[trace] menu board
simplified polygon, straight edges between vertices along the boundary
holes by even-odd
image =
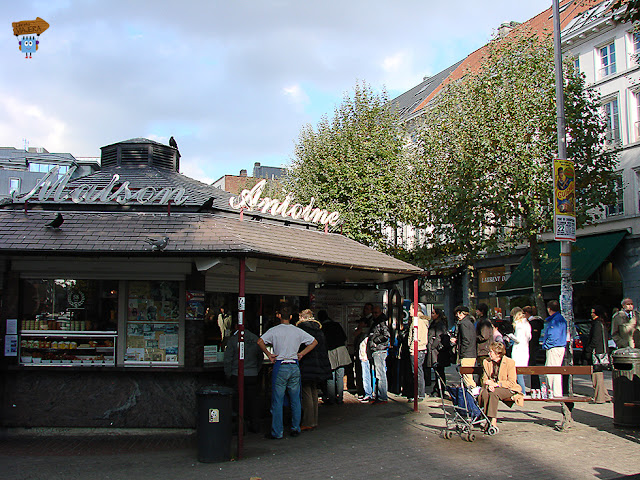
[[[125,362],[161,362],[178,363],[179,345],[179,303],[178,299],[179,283],[168,281],[132,281],[129,285],[127,324],[127,338],[125,356]]]

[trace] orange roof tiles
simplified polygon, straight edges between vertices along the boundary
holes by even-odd
[[[449,83],[457,80],[463,77],[468,71],[477,71],[488,48],[489,44],[486,45],[468,55],[453,72],[419,104],[412,112],[417,112],[423,108]],[[507,36],[512,35],[517,32],[529,30],[533,33],[540,34],[547,30],[551,34],[553,30],[553,24],[552,9],[551,7],[530,19],[514,28]],[[561,28],[563,28],[576,16],[601,2],[603,0],[565,0],[560,2],[560,8]]]

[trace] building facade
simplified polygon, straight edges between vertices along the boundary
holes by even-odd
[[[328,213],[314,224],[313,208],[295,204],[275,214],[248,204],[238,209],[241,198],[179,174],[177,149],[145,139],[137,138],[102,147],[101,171],[75,179],[71,169],[62,177],[56,169],[48,172],[39,184],[0,206],[0,332],[5,344],[5,354],[0,359],[0,427],[153,427],[194,428],[196,423],[196,391],[203,385],[224,381],[222,364],[224,347],[243,304],[245,327],[258,335],[270,327],[276,310],[285,304],[297,310],[314,306],[315,291],[326,285],[341,289],[360,284],[382,289],[398,281],[420,275],[422,270],[338,235],[319,231],[318,224],[336,217]],[[349,297],[354,304],[340,308],[340,301],[322,300],[336,310],[353,314],[365,297]],[[334,318],[347,326],[348,318]]]
[[[50,153],[46,149],[31,147],[26,150],[22,150],[11,147],[0,147],[0,198],[6,198],[11,196],[13,192],[20,193],[31,190],[44,175],[50,171],[53,167],[58,166],[59,175],[64,175],[70,167],[75,166],[73,178],[91,174],[99,170],[100,166],[98,158],[77,158],[68,153]]]

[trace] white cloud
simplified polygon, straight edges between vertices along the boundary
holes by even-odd
[[[304,105],[309,103],[310,100],[308,96],[299,84],[295,84],[290,86],[284,87],[282,90],[285,96],[291,100],[294,104],[300,107]]]
[[[43,147],[52,152],[64,152],[66,141],[65,134],[67,127],[63,121],[53,115],[44,112],[42,108],[30,103],[23,103],[19,99],[8,97],[0,97],[0,120],[0,129],[5,146],[17,146],[24,147],[21,139],[26,139],[31,147]]]
[[[208,163],[203,159],[198,157],[187,159],[181,156],[180,165],[180,173],[188,177],[196,179],[201,182],[210,184],[219,178],[210,178],[202,167]],[[232,174],[230,171],[226,174]]]
[[[218,2],[199,0],[179,2],[145,0],[97,2],[62,0],[47,2],[25,0],[21,2],[7,2],[2,15],[12,22],[40,16],[52,25],[41,37],[40,48],[29,61],[24,59],[13,36],[7,37],[0,52],[0,93],[0,145],[21,147],[23,137],[32,145],[82,156],[98,156],[101,146],[143,135],[165,144],[172,134],[180,146],[182,171],[196,178],[214,180],[225,174],[234,174],[254,162],[290,158],[300,128],[332,113],[345,92],[351,92],[357,80],[365,81],[377,90],[385,86],[392,97],[418,84],[424,76],[452,65],[487,41],[493,29],[508,20],[523,21],[551,6],[549,0],[508,0],[444,2],[364,0],[309,2],[291,0]],[[207,19],[207,29],[194,24],[194,20]]]

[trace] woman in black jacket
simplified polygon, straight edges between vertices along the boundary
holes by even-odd
[[[295,325],[313,336],[317,340],[318,345],[300,360],[299,365],[301,377],[302,411],[301,431],[306,431],[316,429],[318,421],[318,391],[317,387],[318,383],[325,383],[331,376],[331,366],[328,355],[325,339],[320,322],[314,319],[313,313],[309,308],[300,312],[300,319]]]
[[[432,367],[446,384],[445,367],[450,366],[451,353],[450,338],[448,334],[447,323],[446,319],[442,310],[438,308],[434,308],[431,315],[431,321],[429,326],[427,352],[427,367]],[[439,394],[439,382],[436,381],[431,395]]]
[[[588,362],[592,363],[592,353],[601,354],[608,353],[608,338],[606,329],[604,325],[606,320],[606,313],[602,306],[596,305],[591,310],[591,316],[592,320],[591,327],[587,344],[584,350],[585,356]],[[592,381],[594,388],[594,403],[603,403],[610,402],[611,398],[608,393],[604,385],[604,375],[602,371],[592,372]]]

